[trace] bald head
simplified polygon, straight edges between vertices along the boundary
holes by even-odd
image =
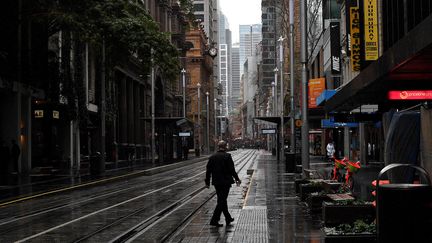
[[[222,140],[218,142],[218,146],[219,150],[224,150],[224,152],[227,148],[227,142],[223,140]]]

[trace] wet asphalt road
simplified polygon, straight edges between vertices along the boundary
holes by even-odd
[[[126,242],[130,241],[143,242],[160,242],[166,240],[178,230],[184,222],[200,208],[213,198],[214,190],[204,189],[205,166],[207,161],[202,161],[196,163],[153,175],[147,175],[119,181],[61,192],[4,206],[0,210],[0,242]],[[247,168],[248,164],[253,162],[256,155],[256,150],[233,151],[233,156],[237,170]]]

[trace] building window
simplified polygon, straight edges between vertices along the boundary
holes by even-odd
[[[204,11],[204,4],[200,3],[202,4],[194,4],[194,11]]]

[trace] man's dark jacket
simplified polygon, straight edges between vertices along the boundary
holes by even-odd
[[[206,185],[210,185],[210,178],[212,178],[212,185],[224,185],[229,186],[234,183],[233,176],[239,182],[239,178],[235,170],[234,165],[233,158],[232,160],[231,154],[227,153],[224,151],[218,151],[210,157],[207,166],[206,177],[205,181]]]

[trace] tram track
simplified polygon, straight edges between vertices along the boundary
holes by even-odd
[[[153,222],[149,225],[148,221],[153,219],[146,220],[139,224],[133,227],[129,230],[125,232],[110,242],[112,243],[131,242],[149,230],[158,223],[160,223],[169,214],[174,213],[175,209],[185,205],[196,196],[200,193],[207,189],[203,186],[189,195],[185,197],[181,200],[179,202],[187,198],[183,203],[177,203],[176,206],[171,208],[173,210],[161,210],[161,214],[158,214],[159,217]],[[213,198],[216,194],[215,192],[211,192],[209,197],[205,199],[202,203],[191,212],[173,229],[164,236],[161,240],[161,242],[165,242],[168,239],[180,228],[198,211]],[[243,162],[243,163],[237,171],[239,172],[252,160],[256,157],[255,152],[251,152],[241,161],[236,164],[239,165]]]
[[[171,190],[170,187],[189,181],[195,181],[206,172],[202,172],[191,177],[185,178],[181,180],[177,180],[173,183],[156,189],[143,192],[138,196],[105,208],[100,209],[67,222],[55,226],[15,242],[22,242],[28,240],[33,240],[43,235],[67,226],[70,224],[79,222],[89,217],[92,217],[121,205],[125,204],[131,201],[143,198],[148,195],[160,193],[167,193]],[[0,226],[49,213],[60,209],[76,207],[86,203],[90,203],[94,200],[100,199],[106,197],[114,196],[119,193],[134,189],[129,187],[121,189],[83,199],[84,200],[76,201],[70,203],[58,205],[42,210],[35,211],[33,212],[0,222]],[[192,198],[204,190],[204,187],[200,187],[192,192],[176,201],[169,206],[164,208],[158,212],[134,229],[133,233],[129,233],[127,237],[135,235],[158,222],[163,217],[186,203]],[[126,221],[135,215],[137,215],[145,209],[143,208],[119,218],[115,220],[115,221],[100,228],[91,233],[74,240],[73,242],[82,242],[88,240],[93,236],[105,231],[114,226]],[[251,153],[246,154],[244,153],[237,152],[232,154],[234,160],[239,161],[237,164],[241,170],[247,163],[241,164]],[[179,171],[184,170],[185,167],[190,168],[197,165],[197,163],[191,165],[179,168]],[[199,165],[195,170],[203,170],[206,165]],[[158,179],[152,180],[156,185],[158,181],[166,181],[163,179]],[[116,241],[117,242],[124,242],[124,240]]]

